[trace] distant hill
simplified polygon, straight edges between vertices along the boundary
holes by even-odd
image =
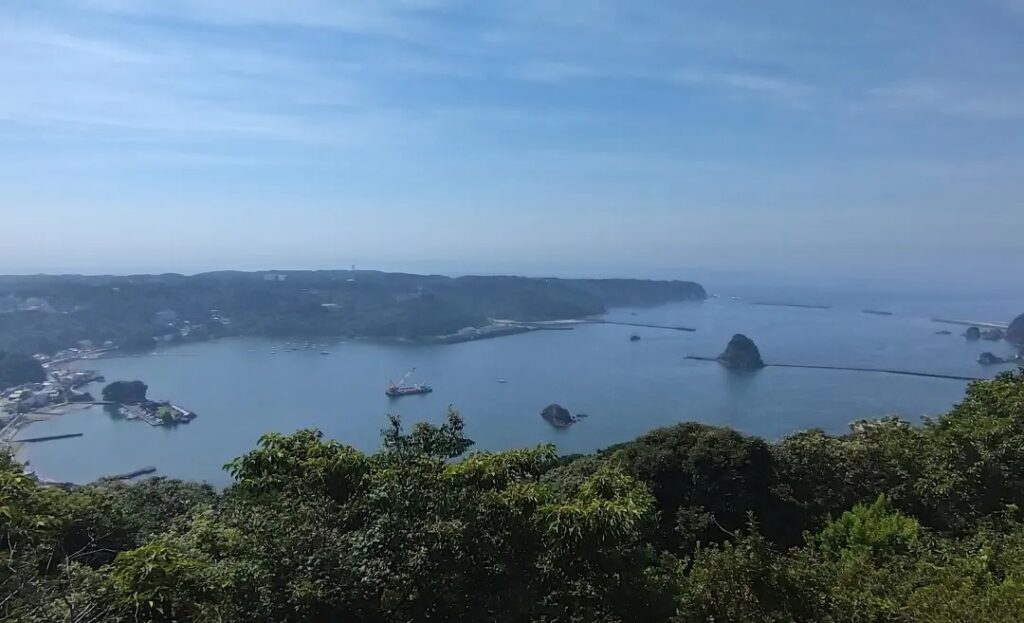
[[[37,383],[46,380],[46,374],[39,362],[23,354],[0,352],[0,390],[26,383]]]
[[[1024,314],[1021,314],[1011,322],[1006,332],[1006,337],[1009,342],[1024,346]]]
[[[695,282],[618,279],[570,279],[487,276],[453,277],[382,272],[322,270],[316,271],[209,272],[191,276],[175,274],[116,276],[48,275],[28,276],[0,276],[0,349],[26,354],[51,353],[87,340],[99,345],[108,341],[123,347],[145,348],[161,341],[200,340],[216,336],[235,335],[286,337],[321,336],[415,339],[454,333],[465,327],[485,326],[491,319],[548,320],[596,315],[616,306],[643,306],[706,298],[705,289]]]

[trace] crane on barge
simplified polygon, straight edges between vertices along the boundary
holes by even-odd
[[[433,391],[431,387],[427,385],[418,383],[417,384],[405,385],[405,383],[417,368],[411,368],[398,382],[390,381],[385,392],[387,396],[395,398],[407,395],[424,394],[429,393]]]

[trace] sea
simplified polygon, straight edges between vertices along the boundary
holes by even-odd
[[[377,343],[359,340],[312,340],[317,346],[290,351],[285,340],[234,338],[162,348],[151,354],[75,362],[76,367],[99,370],[108,380],[143,380],[149,387],[149,396],[185,406],[199,415],[192,423],[160,428],[114,416],[102,407],[90,407],[28,426],[21,437],[81,433],[81,437],[25,445],[23,455],[37,474],[48,479],[82,483],[152,465],[159,475],[229,485],[225,464],[255,447],[262,434],[316,427],[327,437],[369,452],[379,449],[387,414],[399,414],[407,427],[417,422],[442,423],[449,407],[460,411],[476,450],[497,450],[551,443],[562,453],[589,452],[635,438],[655,428],[690,421],[731,427],[772,441],[809,427],[842,434],[854,420],[897,414],[913,422],[945,412],[962,399],[967,381],[860,372],[770,367],[752,372],[729,371],[714,362],[687,360],[687,356],[717,356],[736,332],[753,338],[767,363],[886,368],[947,375],[989,378],[1015,365],[981,366],[976,359],[983,350],[1007,357],[1015,351],[1006,342],[966,341],[962,326],[934,323],[936,317],[1007,323],[1024,309],[1024,293],[894,289],[890,291],[832,287],[774,288],[756,285],[719,288],[709,284],[714,297],[704,301],[610,310],[605,319],[634,323],[693,327],[694,332],[603,324],[584,325],[568,331],[546,331],[447,345]],[[384,395],[386,384],[413,369],[410,381],[432,385],[433,393],[392,399]],[[542,409],[553,402],[585,417],[568,429],[555,429],[539,416]],[[789,307],[754,303],[794,303],[828,308]],[[866,314],[863,309],[886,311],[893,315]]]

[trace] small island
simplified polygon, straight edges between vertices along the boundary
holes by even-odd
[[[1005,332],[1001,329],[995,328],[985,330],[981,334],[981,338],[985,340],[992,341],[997,341],[1002,340],[1005,336]]]
[[[102,394],[104,401],[115,407],[128,419],[139,419],[153,426],[166,426],[189,422],[196,417],[195,413],[166,401],[154,401],[147,398],[148,386],[141,381],[116,381],[109,384],[103,389]]]
[[[731,339],[724,352],[719,355],[717,359],[724,367],[731,369],[743,369],[748,370],[759,369],[765,366],[757,346],[751,339],[742,334],[735,334]]]
[[[1009,363],[1010,360],[1000,357],[990,352],[982,352],[978,358],[978,363],[984,365],[995,365]]]
[[[576,422],[569,411],[561,405],[553,403],[544,408],[541,412],[541,417],[547,421],[556,428],[567,428],[571,425]]]

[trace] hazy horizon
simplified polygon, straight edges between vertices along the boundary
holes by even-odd
[[[0,6],[0,210],[7,235],[0,249],[0,273],[141,273],[362,267],[417,272],[679,278],[740,274],[805,283],[841,279],[995,287],[1024,268],[1020,231],[1024,220],[1024,64],[1024,4],[1016,0],[838,5],[800,0],[732,7],[713,2],[466,2],[454,0],[403,0],[391,2],[136,0],[60,0]]]

